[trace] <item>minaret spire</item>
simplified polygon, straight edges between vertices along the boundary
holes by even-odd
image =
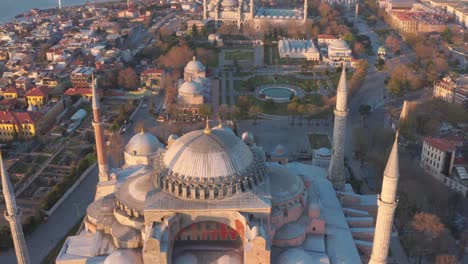
[[[25,241],[24,235],[21,223],[21,213],[19,209],[16,204],[13,187],[12,186],[4,164],[3,159],[0,152],[0,162],[1,178],[3,194],[6,206],[5,218],[9,222],[13,241],[16,254],[17,260],[19,264],[27,264],[31,263],[27,247]]]
[[[308,12],[308,0],[304,0],[304,22],[308,21],[307,20]]]
[[[207,0],[203,0],[203,19],[206,20],[207,18]]]
[[[381,194],[377,197],[378,211],[371,257],[369,264],[386,264],[389,250],[392,231],[394,213],[397,206],[397,189],[399,177],[399,166],[398,143],[398,131],[396,134],[394,143],[385,169],[384,174]]]
[[[328,174],[328,178],[331,182],[336,190],[342,190],[345,184],[344,165],[344,152],[346,129],[346,121],[348,113],[347,104],[347,89],[346,70],[344,64],[343,67],[339,83],[337,89],[336,102],[336,106],[334,112],[335,118],[334,123],[333,136],[332,155],[329,167]]]
[[[97,156],[99,171],[99,182],[104,182],[109,180],[107,159],[105,150],[104,137],[104,132],[103,125],[101,121],[100,112],[100,107],[99,98],[97,92],[97,83],[93,75],[92,86],[92,98],[93,120],[92,124],[94,128],[95,134],[95,139]]]

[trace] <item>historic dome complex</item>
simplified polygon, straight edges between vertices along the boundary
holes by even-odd
[[[267,162],[265,152],[255,142],[252,133],[244,133],[242,139],[227,128],[220,127],[193,131],[180,137],[170,135],[170,146],[164,146],[151,134],[142,132],[131,138],[125,149],[126,163],[123,168],[113,170],[109,177],[106,159],[99,159],[100,177],[95,200],[88,206],[83,228],[78,235],[67,238],[56,260],[56,264],[77,263],[157,263],[161,264],[174,263],[244,263],[248,264],[267,263],[280,264],[295,263],[347,263],[352,264],[366,262],[371,258],[370,264],[386,263],[393,216],[396,205],[396,186],[398,182],[398,159],[397,140],[395,140],[384,175],[382,194],[379,198],[379,213],[377,217],[377,230],[374,237],[374,221],[377,199],[375,195],[357,195],[349,184],[345,184],[343,171],[344,161],[343,151],[344,137],[337,129],[345,130],[346,118],[346,81],[344,70],[338,90],[332,158],[329,171],[323,168],[296,162]],[[10,194],[12,189],[2,168],[2,182],[5,187],[7,205],[14,204]],[[282,159],[288,151],[281,145],[275,148],[275,156]],[[99,120],[99,103],[93,101],[95,120]],[[104,152],[102,142],[97,140],[97,150],[99,158]],[[100,123],[95,122],[96,135],[99,140]],[[7,214],[16,219],[12,209]],[[17,227],[17,221],[12,220],[12,226]]]

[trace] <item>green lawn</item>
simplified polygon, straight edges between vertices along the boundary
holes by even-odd
[[[239,60],[254,60],[254,52],[251,50],[226,50],[225,53],[225,60],[232,60],[230,61]]]
[[[324,104],[323,99],[322,101],[322,96],[317,94],[306,94],[301,100],[302,103],[307,104],[312,104],[318,106],[323,106]]]
[[[324,134],[317,134],[313,133],[315,134],[309,134],[307,135],[310,143],[310,147],[313,149],[317,149],[325,147],[330,149],[331,147],[331,143],[329,138],[328,135]]]
[[[272,84],[286,84],[298,87],[308,92],[310,91],[314,91],[318,90],[318,86],[315,80],[306,80],[300,79],[290,75],[266,76],[260,75],[262,76],[256,76],[251,78],[244,81],[234,81],[234,89],[241,91],[254,91],[256,87],[261,85]]]

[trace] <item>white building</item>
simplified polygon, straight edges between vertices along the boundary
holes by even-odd
[[[456,147],[454,143],[448,140],[440,138],[426,138],[423,142],[423,146],[420,163],[420,166],[424,169],[430,174],[439,179],[443,178],[443,176],[448,176],[452,174],[452,172],[455,156]]]
[[[280,57],[281,58],[305,59],[311,61],[320,61],[320,54],[318,50],[311,39],[306,40],[294,39],[285,39],[280,40],[278,44],[278,49]]]
[[[327,54],[323,60],[329,65],[335,67],[341,67],[345,65],[346,67],[350,67],[354,68],[356,65],[356,60],[352,56],[352,51],[350,47],[347,42],[341,39],[337,39],[333,41],[330,41],[327,48]]]

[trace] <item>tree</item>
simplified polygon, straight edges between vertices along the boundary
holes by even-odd
[[[354,48],[353,50],[355,54],[359,56],[360,55],[364,52],[364,47],[362,43],[361,42],[357,42],[354,44]]]
[[[240,112],[239,108],[237,106],[233,105],[234,106],[231,106],[229,110],[231,115],[231,117],[235,122],[236,120],[236,119]]]
[[[212,112],[211,107],[211,105],[207,104],[203,104],[198,107],[198,115],[202,117],[207,117],[211,116]]]
[[[226,104],[221,104],[219,107],[218,111],[219,113],[220,118],[225,120],[226,118],[226,116],[229,111],[229,106]]]
[[[159,58],[158,63],[159,65],[164,67],[176,69],[180,69],[184,66],[185,66],[187,62],[191,60],[194,54],[194,53],[187,45],[183,45],[181,46],[175,46],[170,49],[167,53]]]
[[[118,86],[128,90],[131,90],[137,88],[139,84],[139,79],[136,73],[132,68],[128,67],[127,68],[120,70],[117,79]]]
[[[124,145],[124,141],[122,137],[119,133],[112,133],[109,142],[108,148],[108,152],[111,158],[111,159],[117,167],[119,167],[123,158],[122,154],[122,150]]]
[[[250,107],[248,113],[250,117],[254,118],[254,124],[258,123],[257,122],[258,115],[261,111],[260,107],[256,105],[254,105]]]
[[[367,119],[371,112],[372,108],[370,105],[364,104],[362,104],[360,105],[358,110],[362,118],[363,122]]]
[[[400,48],[400,43],[397,37],[392,33],[393,34],[388,35],[385,41],[385,45],[393,52],[391,53],[396,53],[400,51],[401,47]]]
[[[368,138],[367,133],[364,129],[359,127],[355,127],[353,130],[353,146],[355,155],[358,160],[360,160],[362,166],[367,157],[369,145],[368,147]]]
[[[423,212],[419,212],[415,214],[412,222],[412,226],[416,231],[421,232],[428,236],[432,238],[436,238],[440,235],[445,231],[445,227],[443,223],[441,221],[439,217],[433,214]]]
[[[446,254],[442,254],[444,255],[440,255],[436,256],[436,259],[435,264],[459,264],[459,262],[455,256]]]

